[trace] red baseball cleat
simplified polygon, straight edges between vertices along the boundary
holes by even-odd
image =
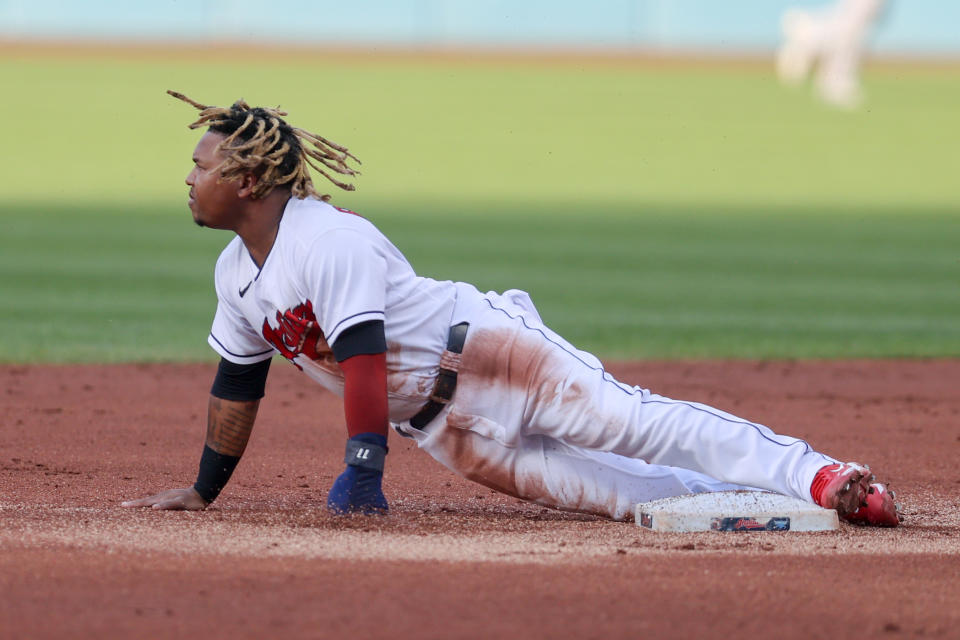
[[[885,526],[897,526],[900,521],[899,511],[893,501],[893,496],[881,483],[873,483],[874,476],[868,467],[855,463],[838,463],[823,467],[817,472],[811,487],[811,495],[816,503],[827,509],[835,509],[840,517],[852,523]]]
[[[865,505],[855,512],[845,517],[850,523],[858,524],[893,527],[898,526],[903,519],[898,505],[894,502],[895,494],[880,483],[874,483],[869,486]]]

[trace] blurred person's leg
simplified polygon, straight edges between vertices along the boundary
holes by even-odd
[[[788,84],[800,84],[816,67],[816,87],[820,97],[830,104],[845,107],[855,107],[861,99],[859,77],[859,71],[863,51],[870,28],[874,25],[882,7],[884,0],[842,0],[820,10],[789,9],[782,18],[783,42],[777,54],[777,72],[782,81]]]
[[[816,84],[821,97],[827,102],[841,107],[855,107],[861,102],[861,95],[859,74],[864,49],[870,28],[874,25],[884,0],[844,0],[840,5],[831,25],[831,34],[827,41],[823,57],[817,73]]]
[[[778,76],[785,84],[798,85],[806,80],[824,49],[827,20],[819,14],[801,9],[789,9],[784,13],[781,23],[783,34],[783,41],[777,53],[776,63]]]

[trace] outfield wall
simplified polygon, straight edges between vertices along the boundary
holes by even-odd
[[[186,1],[74,0],[0,0],[0,40],[230,41],[299,45],[415,47],[419,48],[484,47],[614,50],[770,52],[778,42],[780,16],[788,6],[816,7],[831,4],[828,0],[511,0],[358,0],[351,2],[324,0],[201,0]],[[889,0],[885,15],[872,40],[875,52],[897,55],[960,56],[960,2],[949,0]]]

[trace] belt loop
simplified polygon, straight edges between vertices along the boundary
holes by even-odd
[[[447,351],[458,354],[461,354],[465,343],[465,340],[469,326],[469,322],[462,322],[458,324],[451,326],[448,334]]]

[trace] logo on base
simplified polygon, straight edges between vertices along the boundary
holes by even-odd
[[[790,517],[774,517],[770,518],[764,522],[759,521],[752,517],[741,516],[739,517],[727,517],[713,518],[711,521],[711,530],[722,531],[789,531],[790,527]]]

